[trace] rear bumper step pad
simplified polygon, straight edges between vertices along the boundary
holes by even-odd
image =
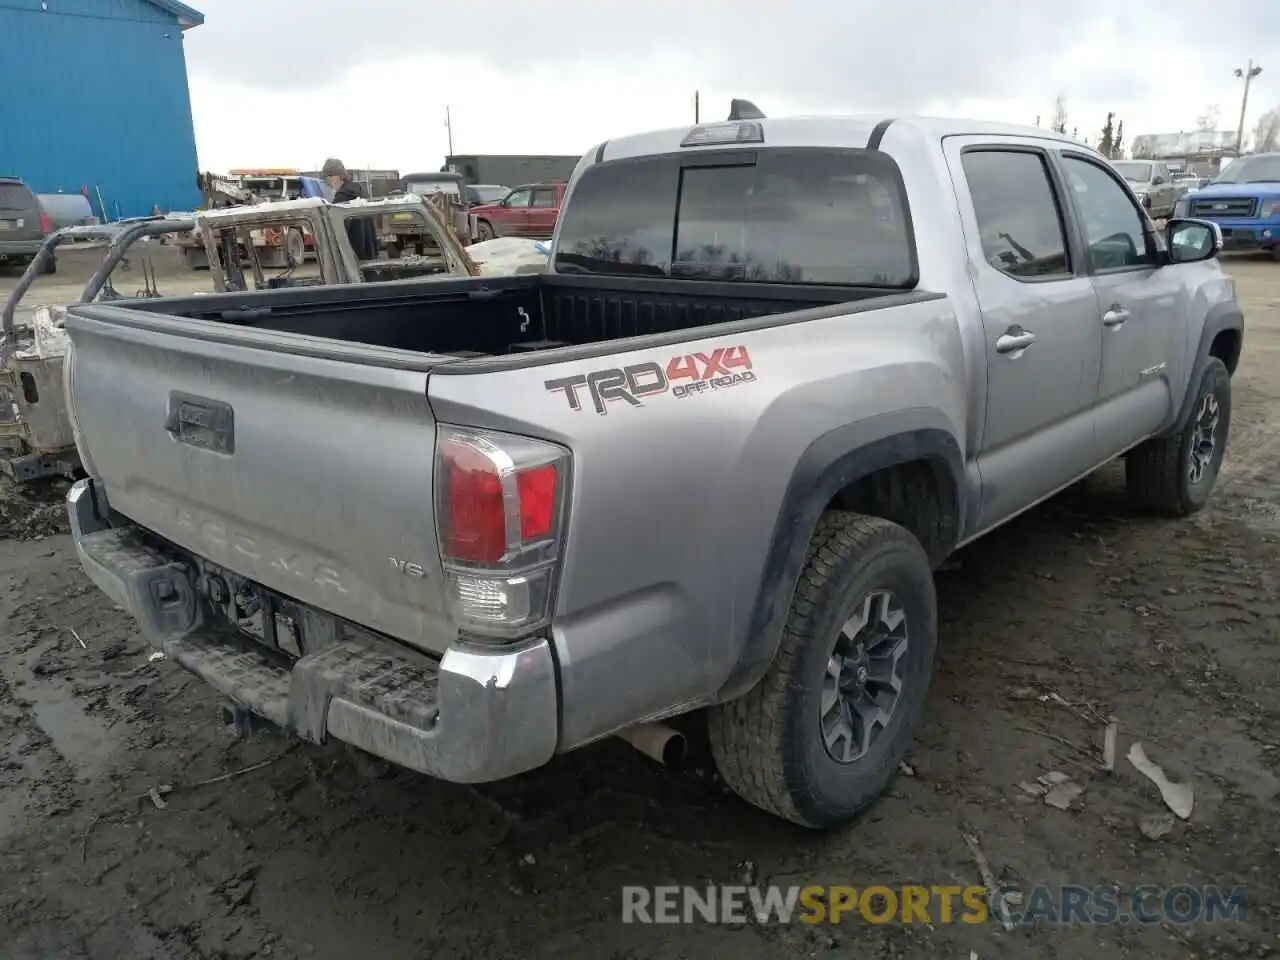
[[[559,735],[554,661],[547,640],[537,639],[513,648],[451,647],[440,662],[404,656],[347,639],[288,663],[221,622],[210,622],[185,559],[149,544],[136,526],[108,526],[104,498],[90,480],[81,480],[68,493],[68,510],[76,549],[86,573],[95,584],[135,617],[151,645],[237,704],[307,740],[319,743],[331,736],[410,769],[456,782],[482,782],[511,776],[542,765],[554,755]]]

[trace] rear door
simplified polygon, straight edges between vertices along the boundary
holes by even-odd
[[[553,234],[559,210],[561,190],[562,188],[552,185],[533,188],[528,219],[528,236],[540,239],[549,239]]]
[[[40,240],[44,235],[41,216],[41,209],[34,193],[24,183],[0,182],[0,242]]]
[[[1186,304],[1182,292],[1179,270],[1161,266],[1152,225],[1108,166],[1088,154],[1065,151],[1060,156],[1085,248],[1085,262],[1098,296],[1102,348],[1098,403],[1098,437],[1103,450],[1121,451],[1151,434],[1169,414],[1173,398],[1169,384],[1177,382],[1186,349]]]
[[[959,201],[975,292],[981,309],[986,344],[987,404],[979,458],[984,490],[979,527],[985,530],[1084,473],[1096,464],[1092,408],[1097,396],[1101,343],[1096,295],[1068,226],[1064,184],[1047,147],[1031,141],[992,142],[987,138],[949,137],[945,147]]]

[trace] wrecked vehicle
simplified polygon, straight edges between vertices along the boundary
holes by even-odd
[[[227,698],[231,717],[261,717],[309,741],[337,740],[420,772],[460,783],[509,778],[604,737],[619,735],[655,756],[675,756],[680,738],[665,719],[705,710],[712,752],[727,785],[760,808],[808,827],[833,827],[867,807],[899,771],[926,703],[938,639],[934,571],[948,555],[1119,456],[1136,506],[1182,517],[1207,504],[1225,451],[1244,324],[1233,283],[1215,260],[1222,234],[1209,222],[1176,218],[1158,230],[1133,192],[1095,149],[1042,129],[943,119],[760,118],[745,118],[613,139],[585,154],[571,179],[546,271],[537,275],[276,291],[71,308],[67,387],[87,474],[67,498],[75,546],[88,577],[135,616],[148,641]]]
[[[59,245],[73,241],[106,241],[108,245],[102,262],[85,284],[78,302],[126,299],[112,285],[113,272],[135,245],[191,229],[193,222],[156,217],[126,220],[106,225],[81,225],[62,228],[46,237],[10,295],[0,315],[0,471],[18,483],[56,475],[74,479],[80,466],[64,396],[62,377],[67,340],[62,326],[66,313],[66,305],[41,305],[34,310],[30,324],[17,324],[17,307],[38,276],[49,273]],[[140,259],[142,287],[133,295],[139,298],[160,297],[148,256]]]
[[[476,239],[475,224],[465,177],[461,174],[449,172],[409,174],[402,178],[395,196],[419,196],[430,203],[451,227],[457,240],[465,245]],[[421,255],[430,254],[436,242],[433,235],[425,233],[413,219],[402,215],[393,214],[387,218],[382,230],[386,237],[386,243],[393,257],[406,249]]]
[[[357,200],[335,203],[317,197],[200,211],[195,220],[208,262],[220,264],[212,279],[215,291],[246,290],[252,278],[253,289],[388,281],[417,277],[470,277],[481,273],[432,203],[413,194],[377,200]],[[430,252],[424,255],[390,256],[373,260],[359,259],[348,234],[354,220],[370,221],[376,231],[389,217],[411,226],[421,236],[430,238]],[[283,272],[269,277],[250,238],[262,230],[304,233],[312,237],[316,264],[316,275],[299,274],[300,261],[291,261]],[[249,272],[243,271],[244,261],[248,262]]]
[[[428,202],[414,196],[334,204],[317,197],[198,212],[193,220],[147,218],[99,227],[75,227],[53,234],[46,243],[51,258],[58,244],[72,240],[111,240],[103,262],[83,290],[79,302],[122,299],[111,285],[113,271],[136,243],[197,233],[202,237],[213,288],[219,292],[386,281],[417,277],[464,277],[528,271],[538,255],[505,253],[487,267],[477,266]],[[7,450],[7,458],[0,457],[0,469],[18,482],[54,475],[74,477],[80,466],[63,398],[62,364],[67,342],[63,327],[66,305],[36,307],[30,328],[18,328],[14,323],[17,306],[46,262],[39,256],[12,294],[4,310],[4,331],[12,329],[11,346],[0,353],[0,449]],[[345,229],[352,219],[365,218],[377,223],[390,214],[410,216],[424,235],[434,237],[433,256],[358,261]],[[314,239],[315,273],[300,275],[297,263],[269,276],[254,244],[245,240],[261,230],[304,231]],[[147,258],[142,261],[144,286],[136,296],[151,299],[161,296]]]

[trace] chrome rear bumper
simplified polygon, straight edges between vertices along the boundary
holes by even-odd
[[[451,647],[439,662],[347,639],[289,661],[209,616],[185,557],[150,544],[139,527],[108,523],[105,499],[90,480],[80,480],[68,494],[68,511],[74,544],[87,576],[105,593],[134,616],[149,643],[240,706],[312,742],[334,737],[401,766],[449,781],[482,782],[505,778],[543,765],[554,755],[559,737],[555,666],[548,641],[540,639],[512,648]]]

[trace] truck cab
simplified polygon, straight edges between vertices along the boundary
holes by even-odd
[[[1219,225],[1226,250],[1252,250],[1267,251],[1280,261],[1280,152],[1247,155],[1231,163],[1207,185],[1180,199],[1176,205],[1175,216],[1189,216],[1211,221]]]

